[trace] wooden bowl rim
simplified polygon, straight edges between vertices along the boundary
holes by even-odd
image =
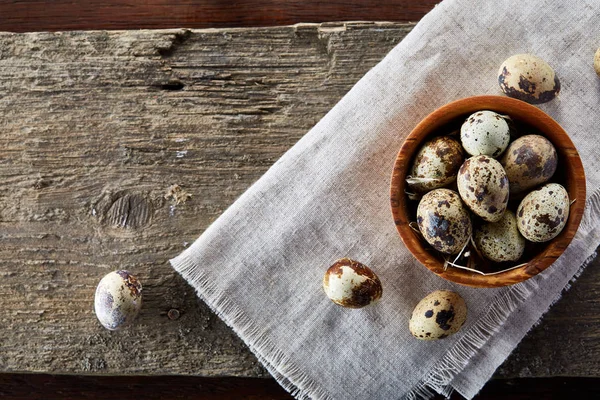
[[[576,233],[583,215],[586,199],[586,185],[584,169],[579,155],[569,136],[557,122],[539,108],[520,100],[501,96],[486,95],[465,98],[453,101],[433,111],[417,124],[407,137],[397,154],[391,179],[390,194],[392,215],[397,229],[404,244],[417,260],[430,270],[443,278],[453,282],[472,287],[501,287],[521,282],[536,275],[550,266],[564,252]],[[509,115],[512,119],[523,122],[537,129],[554,144],[560,157],[567,157],[562,162],[567,168],[567,189],[570,200],[577,200],[571,205],[569,218],[563,231],[549,243],[545,249],[522,267],[492,275],[483,275],[451,267],[444,271],[442,262],[432,255],[421,239],[409,226],[409,217],[406,212],[405,178],[414,154],[420,146],[436,129],[457,118],[481,110],[490,110]]]

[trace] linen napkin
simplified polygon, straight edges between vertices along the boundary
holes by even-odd
[[[171,261],[174,268],[196,289],[198,294],[246,343],[281,385],[298,398],[333,399],[380,399],[427,398],[438,392],[447,395],[454,390],[471,399],[584,265],[600,242],[599,153],[596,148],[600,124],[600,79],[595,75],[592,62],[595,50],[600,46],[600,4],[596,0],[565,2],[543,0],[522,2],[447,0],[438,5],[311,130],[230,207],[189,249]],[[516,53],[532,53],[548,61],[555,68],[563,88],[558,98],[539,106],[562,125],[578,148],[587,174],[588,199],[585,216],[573,243],[551,268],[523,283],[499,289],[478,289],[455,285],[438,277],[419,264],[401,242],[390,213],[389,184],[396,153],[413,127],[431,111],[453,100],[480,94],[500,94],[496,78],[501,61]],[[342,309],[327,299],[322,288],[322,276],[335,259],[347,256],[369,265],[383,282],[383,297],[378,304],[357,310]],[[437,289],[451,289],[463,295],[469,309],[467,321],[460,332],[442,341],[424,342],[412,338],[407,323],[417,301]]]

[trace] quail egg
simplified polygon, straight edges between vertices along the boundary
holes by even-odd
[[[500,67],[498,74],[498,81],[501,89],[507,96],[522,100],[532,104],[538,104],[548,102],[558,95],[561,87],[559,80],[551,66],[544,60],[536,56],[529,54],[517,54],[506,59]]]
[[[509,182],[506,174],[502,166],[497,160],[485,155],[481,155],[472,157],[466,160],[461,167],[457,179],[458,190],[463,201],[471,211],[486,221],[491,222],[496,222],[501,218],[507,206],[509,197]]]
[[[517,226],[522,235],[528,240],[535,242],[546,242],[556,237],[563,230],[569,216],[570,202],[568,194],[565,188],[559,184],[555,183],[551,183],[531,192],[523,198],[517,210]]]
[[[444,290],[439,290],[431,293],[424,298],[416,305],[409,322],[409,329],[413,336],[422,340],[433,340],[445,338],[457,332],[463,325],[466,319],[467,313],[467,307],[462,297],[455,292]]]
[[[479,155],[485,155],[496,158],[505,150],[509,143],[510,139],[510,129],[505,117],[491,111],[484,110],[471,114],[461,126],[461,141],[464,148],[467,153],[474,156]]]
[[[523,192],[549,180],[556,171],[558,160],[556,149],[550,141],[541,135],[526,135],[517,139],[510,144],[500,161],[506,172],[509,182],[511,194],[515,194]]]
[[[380,299],[382,295],[382,285],[377,275],[367,266],[357,261],[347,258],[343,258],[335,262],[326,272],[323,281],[323,287],[326,294],[334,303],[344,307],[353,308],[361,308],[370,304]]]
[[[511,211],[506,209],[500,221],[484,223],[475,230],[474,237],[475,244],[484,257],[495,262],[516,261],[521,257],[524,251],[526,242],[518,229],[516,215]]]
[[[410,172],[410,177],[407,181],[410,188],[416,192],[422,193],[430,190],[448,185],[454,181],[459,168],[463,161],[463,149],[458,141],[448,136],[441,136],[433,139],[424,144],[417,153]]]
[[[433,190],[425,194],[420,201],[417,210],[417,223],[420,231],[426,241],[437,250],[446,254],[458,254],[468,241],[472,232],[472,226],[468,210],[463,204],[458,193],[452,190],[443,188]]]
[[[129,272],[125,270],[118,270],[110,273],[103,277],[96,288],[95,297],[95,312],[98,319],[103,326],[110,330],[116,330],[130,323],[137,317],[142,305],[142,286],[138,279]]]

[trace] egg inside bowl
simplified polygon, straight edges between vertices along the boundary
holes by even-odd
[[[586,195],[584,170],[578,152],[567,134],[558,123],[538,108],[522,101],[502,96],[476,96],[455,101],[435,110],[421,121],[407,137],[398,154],[394,166],[391,183],[391,205],[393,220],[404,244],[420,263],[444,279],[468,286],[479,287],[500,287],[524,281],[546,269],[562,254],[576,233],[584,211]],[[518,261],[497,263],[478,256],[479,252],[472,245],[472,241],[464,248],[459,257],[439,252],[424,239],[416,225],[419,196],[414,197],[406,181],[410,174],[410,170],[419,149],[428,141],[440,136],[456,135],[464,121],[472,114],[484,109],[508,116],[519,134],[541,135],[550,141],[556,150],[558,158],[556,171],[548,182],[562,185],[566,190],[570,200],[569,215],[565,226],[560,233],[550,241],[539,243],[528,242],[522,255]],[[507,208],[515,213],[524,194],[509,197]],[[481,222],[476,216],[473,220],[473,228],[477,227]],[[452,188],[452,183],[446,186]]]

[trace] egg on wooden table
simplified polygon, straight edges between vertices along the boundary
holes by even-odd
[[[507,207],[509,196],[509,181],[505,172],[500,162],[491,157],[484,155],[479,155],[467,159],[460,168],[457,179],[458,190],[463,201],[471,211],[486,221],[493,222],[499,221]]]
[[[463,298],[458,294],[454,292],[445,290],[439,290],[431,293],[424,298],[416,305],[409,322],[409,329],[412,335],[417,338],[423,340],[435,340],[445,338],[459,331],[466,319],[467,315],[467,307]]]
[[[566,224],[569,216],[570,206],[570,201],[567,190],[561,185],[556,183],[549,183],[536,190],[533,191],[523,198],[517,209],[517,226],[522,235],[528,240],[535,242],[546,242],[558,236]]]
[[[506,210],[500,220],[496,222],[488,222],[481,225],[475,230],[474,237],[474,241],[478,249],[484,257],[495,262],[516,261],[521,257],[524,251],[526,242],[525,239],[518,230],[516,215],[510,210]]]
[[[432,247],[441,252],[447,254],[456,254],[460,252],[469,240],[472,232],[472,226],[469,212],[462,202],[458,193],[452,190],[443,188],[433,190],[425,194],[420,201],[417,210],[417,223],[420,231],[423,237]]]
[[[467,153],[473,156],[480,155],[486,155],[495,158],[502,154],[507,147],[510,141],[510,128],[505,117],[495,112],[486,110],[482,110],[472,114],[468,117],[461,127],[461,141],[464,148]]]
[[[347,258],[343,258],[335,262],[326,272],[323,279],[323,287],[328,298],[338,305],[349,308],[361,308],[370,304],[380,299],[382,295],[382,286],[379,278],[369,267],[357,261]]]
[[[142,305],[142,286],[138,279],[128,271],[124,270],[118,270],[105,275],[98,284],[95,294],[95,310],[97,318],[104,327],[110,330],[116,330],[132,322],[138,315]]]
[[[454,138],[447,136],[439,136],[425,143],[419,150],[416,155],[407,180],[410,189],[416,192],[421,193],[434,189],[445,186],[451,183],[455,180],[459,168],[463,161],[463,150],[461,144]]]
[[[538,104],[550,101],[556,97],[560,91],[561,85],[559,80],[553,68],[544,60],[536,56],[529,54],[517,54],[506,59],[501,65],[498,74],[498,82],[502,91],[508,96],[533,104]]]
[[[511,195],[523,192],[549,180],[554,174],[556,170],[558,162],[558,156],[555,148],[549,140],[540,135],[533,134],[520,137],[510,144],[500,161],[505,171],[509,181]]]

